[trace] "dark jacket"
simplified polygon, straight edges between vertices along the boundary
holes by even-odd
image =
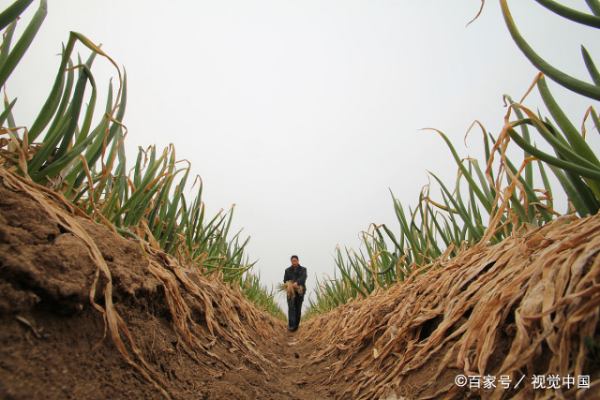
[[[299,264],[297,268],[292,266],[286,268],[284,275],[284,280],[283,278],[284,283],[289,280],[293,281],[297,283],[303,287],[303,292],[306,293],[306,288],[305,284],[307,277],[307,269]]]

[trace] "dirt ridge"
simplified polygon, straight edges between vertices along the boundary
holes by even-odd
[[[97,268],[82,240],[50,217],[35,199],[0,178],[0,353],[0,399],[124,398],[165,398],[158,389],[125,362],[107,333],[103,316],[90,303],[90,290],[98,276]],[[110,270],[113,284],[112,299],[141,353],[169,397],[175,398],[304,399],[313,398],[312,394],[280,372],[295,364],[283,323],[258,310],[244,298],[240,292],[214,279],[210,279],[180,265],[164,254],[149,254],[137,241],[119,236],[110,229],[83,216],[75,216],[76,220],[93,240]],[[94,293],[94,301],[104,307],[103,287],[107,283],[101,279]],[[193,348],[178,328],[173,327],[179,322],[198,340]],[[175,321],[170,307],[179,307],[190,316],[189,320]],[[176,297],[167,297],[166,292],[179,291],[185,304],[168,304]],[[194,296],[193,291],[201,291],[210,303],[210,307]],[[150,271],[160,265],[167,265],[161,271],[165,282]],[[65,205],[48,198],[51,207],[66,209]],[[132,346],[124,339],[129,353],[133,352]]]

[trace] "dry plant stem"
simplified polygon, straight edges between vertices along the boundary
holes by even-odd
[[[446,372],[457,368],[467,374],[486,375],[549,374],[574,375],[590,373],[584,369],[586,358],[585,337],[593,337],[600,318],[600,215],[581,219],[572,216],[560,218],[540,228],[523,229],[501,243],[491,246],[482,243],[465,250],[451,260],[438,259],[426,272],[362,300],[353,301],[330,312],[310,319],[301,335],[310,335],[311,339],[327,345],[311,356],[309,364],[334,356],[340,360],[333,364],[327,383],[347,382],[340,395],[358,399],[380,398],[392,388],[400,388],[407,377],[435,359],[436,373],[423,384],[423,392]],[[430,393],[424,398],[444,398],[456,393],[457,386],[450,384],[435,393]],[[520,398],[543,398],[543,392],[519,392]],[[498,388],[489,398],[500,399],[503,392]]]

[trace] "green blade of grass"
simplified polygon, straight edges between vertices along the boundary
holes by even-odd
[[[587,50],[584,46],[581,46],[581,50],[583,59],[587,69],[594,83],[598,86],[600,86],[600,73],[597,68],[591,57],[591,56]]]
[[[17,0],[3,11],[0,14],[0,30],[2,30],[7,26],[16,20],[28,7],[34,0]],[[43,7],[46,7],[45,3]]]
[[[570,90],[593,99],[600,100],[600,87],[591,84],[573,77],[559,70],[551,65],[545,60],[537,54],[521,35],[516,26],[507,4],[507,0],[500,0],[502,12],[507,26],[512,37],[517,45],[528,59],[541,71],[553,80]]]
[[[593,15],[588,14],[568,7],[555,1],[551,0],[535,0],[540,4],[548,9],[561,16],[572,21],[592,27],[596,28],[600,28],[600,17]]]
[[[15,44],[13,48],[0,68],[0,88],[5,85],[7,80],[29,47],[40,28],[47,14],[47,4],[46,0],[41,0],[38,8],[34,15],[19,39]],[[0,13],[0,26],[7,21],[2,21],[2,16]]]

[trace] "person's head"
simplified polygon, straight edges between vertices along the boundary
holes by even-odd
[[[299,264],[299,259],[297,255],[292,255],[290,259],[291,261],[292,266],[298,266]]]

